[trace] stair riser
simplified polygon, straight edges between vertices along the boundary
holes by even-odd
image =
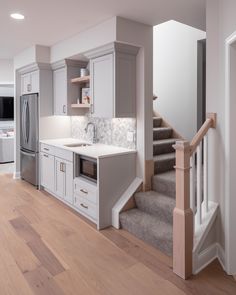
[[[153,140],[155,140],[166,139],[171,138],[172,134],[172,130],[154,130],[153,133]]]
[[[146,230],[147,229],[140,224],[134,223],[131,221],[124,220],[121,215],[120,219],[121,225],[121,227],[129,232],[138,238],[149,244],[170,256],[172,255],[173,247],[173,241],[169,238],[164,237],[161,239],[156,240],[156,237]]]
[[[136,204],[139,210],[140,209],[142,211],[155,216],[158,216],[159,220],[168,223],[172,225],[173,223],[173,213],[174,207],[166,205],[163,209],[160,205],[159,207],[155,206],[150,207],[149,205],[139,200],[136,200]]]
[[[162,119],[160,118],[156,119],[153,119],[153,127],[156,128],[160,127],[162,123]]]
[[[172,170],[173,170],[173,169],[175,165],[175,159],[167,159],[169,160],[162,161],[158,161],[154,162],[154,174],[157,174],[165,172]]]
[[[171,153],[175,151],[173,147],[173,143],[169,144],[171,143],[164,143],[160,144],[157,144],[153,146],[153,154],[154,156],[167,153]]]
[[[167,181],[160,179],[153,178],[152,181],[152,187],[154,191],[158,192],[174,199],[176,198],[176,186],[174,182]]]

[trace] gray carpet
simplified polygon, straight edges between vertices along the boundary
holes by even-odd
[[[173,131],[171,128],[162,126],[162,119],[158,117],[159,118],[153,118],[153,140],[154,174],[152,181],[152,191],[141,193],[136,193],[134,197],[137,208],[120,213],[120,220],[122,228],[123,228],[139,238],[164,252],[166,254],[170,256],[172,255],[173,242],[172,235],[173,225],[173,210],[175,206],[175,173],[174,169],[175,161],[175,152],[173,146],[177,140],[172,137]]]

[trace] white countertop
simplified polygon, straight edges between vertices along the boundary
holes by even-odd
[[[40,143],[42,143],[68,150],[78,154],[93,158],[101,158],[124,154],[136,153],[136,150],[129,149],[110,145],[100,144],[99,143],[93,144],[89,142],[82,140],[71,138],[64,138],[60,139],[53,139],[41,140]],[[73,147],[67,147],[64,145],[71,144],[76,144],[79,143],[90,144],[89,146]]]

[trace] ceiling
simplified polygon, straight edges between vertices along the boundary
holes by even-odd
[[[204,30],[205,28],[205,0],[98,0],[42,0],[38,1],[34,0],[0,0],[0,58],[11,58],[24,49],[36,44],[50,46],[89,28],[115,15],[127,18],[147,24],[151,25],[155,25],[168,20],[173,19]],[[25,15],[25,21],[17,21],[10,18],[9,15],[14,12],[19,12]]]

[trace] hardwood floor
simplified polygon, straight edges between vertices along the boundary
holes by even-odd
[[[154,295],[198,294],[205,295],[236,294],[236,283],[232,277],[226,275],[217,261],[213,262],[208,268],[188,281],[183,281],[172,273],[172,260],[155,249],[145,244],[124,231],[118,231],[112,228],[98,232],[91,223],[86,221],[71,209],[47,194],[38,191],[25,182],[13,180],[11,175],[0,175],[0,295],[7,295],[94,295],[133,295]]]

